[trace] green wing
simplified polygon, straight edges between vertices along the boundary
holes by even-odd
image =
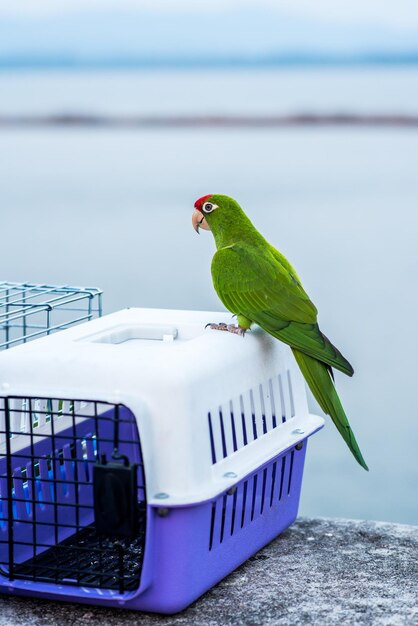
[[[317,323],[317,310],[304,290],[296,273],[288,261],[276,250],[271,246],[261,250],[240,244],[235,244],[228,247],[219,249],[214,255],[212,263],[212,276],[216,292],[226,307],[233,313],[243,315],[280,340],[308,355],[351,376],[354,370],[349,363],[335,347],[321,332]]]

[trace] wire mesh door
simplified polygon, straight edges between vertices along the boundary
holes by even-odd
[[[25,397],[8,397],[0,399],[0,572],[11,580],[22,579],[43,583],[47,582],[118,590],[122,592],[135,589],[139,586],[145,538],[146,492],[140,444],[135,416],[125,406],[94,401]]]
[[[28,283],[0,282],[0,350],[9,348],[39,337],[67,328],[75,324],[102,316],[102,293],[101,289],[69,286],[39,285]]]

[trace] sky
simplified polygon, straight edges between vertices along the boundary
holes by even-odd
[[[307,17],[319,18],[327,20],[376,25],[383,24],[401,26],[407,30],[418,26],[418,2],[414,0],[398,0],[392,3],[385,0],[351,0],[347,2],[332,0],[285,0],[237,0],[211,0],[211,2],[196,2],[196,0],[106,0],[59,0],[21,0],[14,2],[7,0],[0,0],[0,16],[42,16],[46,14],[61,13],[75,11],[89,11],[103,9],[113,9],[134,11],[143,10],[158,11],[164,13],[199,12],[203,14],[215,11],[228,11],[234,8],[242,9],[246,6],[252,8],[257,7]]]

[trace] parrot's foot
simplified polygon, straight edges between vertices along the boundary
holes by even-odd
[[[245,336],[245,334],[248,329],[242,328],[240,326],[236,326],[232,324],[220,323],[218,324],[214,323],[210,323],[206,325],[206,329],[208,327],[213,330],[219,330],[228,332],[239,335],[240,336]]]

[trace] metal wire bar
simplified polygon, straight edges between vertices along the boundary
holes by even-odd
[[[10,581],[14,579],[14,547],[13,508],[13,503],[12,498],[9,497],[7,501],[8,517],[7,523],[8,527],[8,567]],[[7,452],[6,459],[7,477],[9,486],[12,474],[12,459],[10,441],[8,434],[10,427],[10,414],[8,408],[7,398],[4,402],[5,419],[6,441]]]
[[[16,296],[13,300],[11,297],[11,289],[6,290],[6,294],[2,299],[0,296],[0,304],[6,303],[10,306],[43,306],[53,308],[59,302],[70,303],[77,299],[83,298],[92,299],[100,293],[98,289],[95,294],[92,290],[87,291],[82,288],[73,288],[70,290],[63,291],[59,289],[54,291],[52,288],[38,290],[31,295],[27,295],[33,290],[29,288],[27,291],[20,291],[12,294]],[[27,302],[27,300],[33,300],[37,299],[33,302]],[[45,297],[50,296],[55,295],[55,297]]]

